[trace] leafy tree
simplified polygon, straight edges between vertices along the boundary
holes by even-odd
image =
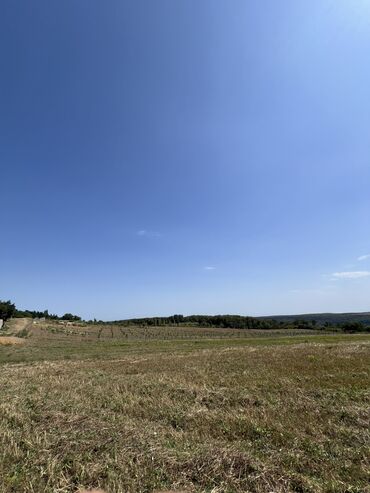
[[[15,314],[16,310],[15,304],[13,304],[10,300],[6,301],[1,301],[0,299],[0,319],[2,319],[5,321],[12,317]]]
[[[16,309],[15,313],[14,313],[13,317],[18,318],[32,318],[32,314],[28,311],[24,311]]]
[[[70,313],[65,313],[61,318],[61,320],[76,321],[80,321],[81,319],[81,317],[74,315]]]
[[[362,332],[367,331],[370,329],[363,324],[364,323],[358,322],[353,321],[351,322],[347,322],[341,325],[343,331],[346,332],[354,333],[355,332]]]

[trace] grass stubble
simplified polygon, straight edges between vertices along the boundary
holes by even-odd
[[[172,341],[167,346],[159,340],[143,347],[140,341],[130,345],[99,345],[103,358],[95,358],[96,343],[90,353],[83,352],[86,342],[62,346],[47,359],[47,343],[41,356],[27,360],[27,349],[33,354],[36,339],[27,341],[21,348],[0,346],[0,492],[74,492],[83,488],[102,488],[109,493],[150,492],[167,489],[195,492],[291,492],[370,493],[369,381],[370,341],[369,336],[321,338],[308,335],[288,345],[284,337],[272,344],[264,337],[261,343],[252,343],[257,339],[210,341]],[[66,357],[72,351],[72,359],[62,359],[63,350]],[[78,346],[85,357],[78,359]],[[19,355],[14,360],[9,355],[13,352]]]

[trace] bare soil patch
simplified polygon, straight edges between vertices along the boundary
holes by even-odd
[[[25,340],[24,339],[12,336],[2,336],[4,337],[0,337],[0,345],[15,345],[24,344]]]

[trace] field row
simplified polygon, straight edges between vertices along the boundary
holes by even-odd
[[[259,337],[267,337],[322,334],[324,331],[314,330],[280,329],[274,330],[258,330],[210,328],[205,328],[181,326],[166,326],[152,327],[130,326],[106,325],[65,325],[47,322],[33,325],[30,334],[43,338],[50,336],[56,337],[65,337],[77,339],[94,340],[161,340],[184,339],[207,339]]]

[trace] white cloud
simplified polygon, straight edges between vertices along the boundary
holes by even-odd
[[[204,270],[211,271],[217,269],[213,266],[206,266],[205,265]]]
[[[142,237],[157,238],[161,236],[162,235],[158,232],[154,231],[143,230],[139,230],[138,232],[137,230],[137,235]]]
[[[332,279],[336,280],[341,279],[357,279],[361,278],[368,277],[370,276],[370,271],[346,271],[344,272],[337,272],[332,274]]]
[[[370,259],[370,254],[366,254],[366,255],[359,256],[357,260],[359,261],[363,261],[369,259]]]

